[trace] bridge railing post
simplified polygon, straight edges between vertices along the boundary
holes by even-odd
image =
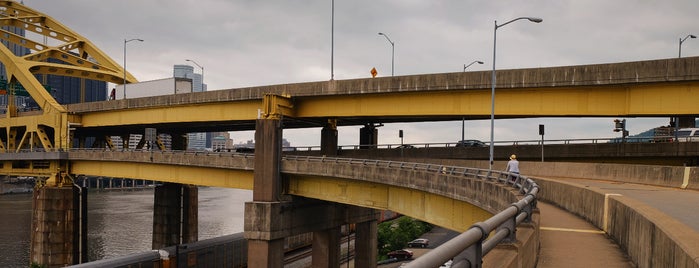
[[[482,250],[482,245],[483,241],[482,240],[470,246],[460,255],[468,264],[466,267],[475,268],[482,268],[482,259],[483,255]]]

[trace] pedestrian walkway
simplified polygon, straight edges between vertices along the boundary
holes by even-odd
[[[537,268],[553,268],[564,267],[568,268],[583,267],[635,267],[615,242],[607,237],[605,233],[588,222],[581,218],[555,206],[544,202],[538,202],[537,205],[540,210],[540,233],[541,245]]]
[[[594,187],[610,194],[620,194],[632,198],[660,211],[672,218],[686,225],[699,232],[699,213],[693,213],[696,209],[699,202],[699,191],[639,184],[598,180],[565,178],[556,178],[556,180],[565,181],[575,183],[585,187]]]

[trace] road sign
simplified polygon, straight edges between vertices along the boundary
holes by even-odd
[[[370,72],[372,76],[372,78],[375,78],[378,73],[376,69],[374,68],[372,68]]]

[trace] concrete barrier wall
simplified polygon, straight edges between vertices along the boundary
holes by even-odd
[[[521,162],[520,167],[522,174],[534,176],[549,177],[557,177],[580,178],[616,181],[660,186],[665,187],[699,190],[699,173],[696,167],[667,166],[651,165],[614,164],[594,163],[547,162]]]
[[[699,234],[692,229],[657,210],[633,199],[622,196],[609,195],[607,204],[605,206],[605,193],[594,187],[585,187],[576,184],[541,178],[534,178],[543,190],[539,194],[540,200],[559,205],[565,209],[586,219],[599,228],[606,231],[609,236],[616,241],[638,267],[699,267]]]
[[[652,185],[666,187],[699,190],[699,167],[693,167],[649,165],[617,164],[593,163],[558,162],[528,162],[520,161],[520,170],[523,175],[552,178],[579,178],[614,181]],[[446,159],[410,159],[403,161],[408,161],[487,169],[488,165],[488,161],[476,160]],[[506,166],[507,161],[495,161],[493,169],[498,170],[504,170]]]

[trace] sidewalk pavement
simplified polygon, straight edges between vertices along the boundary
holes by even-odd
[[[605,233],[588,222],[581,218],[553,205],[540,201],[536,204],[540,210],[540,232],[541,246],[537,268],[553,268],[564,267],[568,268],[583,267],[635,267],[615,242],[607,237]]]

